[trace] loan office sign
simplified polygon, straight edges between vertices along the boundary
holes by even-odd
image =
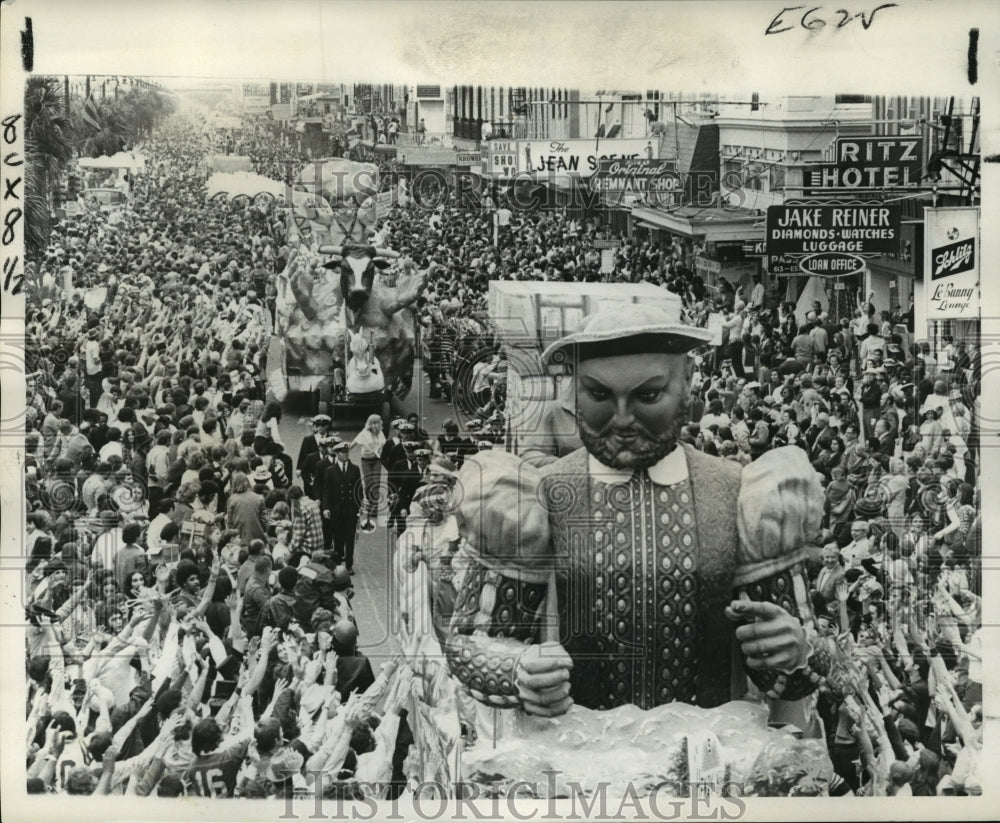
[[[835,203],[813,204],[786,204],[767,207],[765,243],[768,255],[800,255],[836,252],[855,254],[890,254],[898,248],[901,217],[899,206],[876,203],[839,204]]]
[[[835,143],[835,163],[811,164],[804,169],[804,191],[805,195],[839,189],[858,190],[907,187],[918,183],[922,176],[923,141],[921,137],[887,137],[838,138]]]

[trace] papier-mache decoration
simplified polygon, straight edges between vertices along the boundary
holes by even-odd
[[[795,446],[785,446],[765,453],[743,469],[738,504],[737,521],[740,543],[738,555],[740,562],[733,585],[739,587],[779,574],[804,561],[814,549],[821,530],[824,502],[823,490],[817,473],[803,450]]]
[[[545,583],[551,574],[551,548],[548,518],[538,493],[541,478],[538,470],[510,452],[491,450],[467,457],[457,475],[455,494],[459,497],[456,513],[460,533],[470,554],[488,569],[502,570],[506,574],[526,582]]]

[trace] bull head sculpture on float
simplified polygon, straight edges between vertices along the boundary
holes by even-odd
[[[409,309],[419,298],[435,265],[422,272],[412,271],[412,263],[404,263],[405,272],[395,284],[380,277],[376,282],[376,270],[386,270],[401,255],[392,250],[364,244],[322,245],[319,252],[332,258],[322,265],[330,271],[340,271],[340,288],[343,305],[343,327],[352,334],[364,330],[369,334],[374,357],[381,363],[387,384],[399,399],[403,399],[411,388],[415,345],[415,320]]]
[[[340,288],[345,307],[345,318],[350,329],[356,331],[359,327],[367,304],[371,296],[374,283],[375,269],[384,270],[391,265],[390,260],[399,258],[399,254],[395,251],[361,244],[346,244],[338,246],[321,246],[320,253],[334,255],[323,267],[330,269],[340,269]]]

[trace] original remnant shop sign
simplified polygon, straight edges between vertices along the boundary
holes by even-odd
[[[768,255],[797,254],[814,254],[824,252],[845,252],[855,254],[881,254],[894,252],[898,247],[901,216],[899,206],[877,203],[805,205],[807,204],[786,204],[768,207],[766,223],[766,244]]]
[[[684,188],[684,178],[675,171],[674,160],[630,159],[603,159],[599,161],[598,169],[590,181],[591,190],[604,194],[605,203],[620,204],[639,199],[658,205],[676,205]]]
[[[935,208],[927,207],[924,211],[924,259],[925,275],[923,287],[926,295],[927,320],[958,319],[974,319],[979,317],[979,207],[949,207]]]

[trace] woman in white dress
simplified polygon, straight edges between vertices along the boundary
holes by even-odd
[[[383,420],[381,416],[373,413],[369,416],[363,429],[352,442],[360,448],[361,469],[365,498],[362,508],[362,520],[360,526],[361,531],[369,533],[375,530],[374,519],[377,513],[379,483],[381,475],[381,465],[380,458],[386,439],[383,429]]]

